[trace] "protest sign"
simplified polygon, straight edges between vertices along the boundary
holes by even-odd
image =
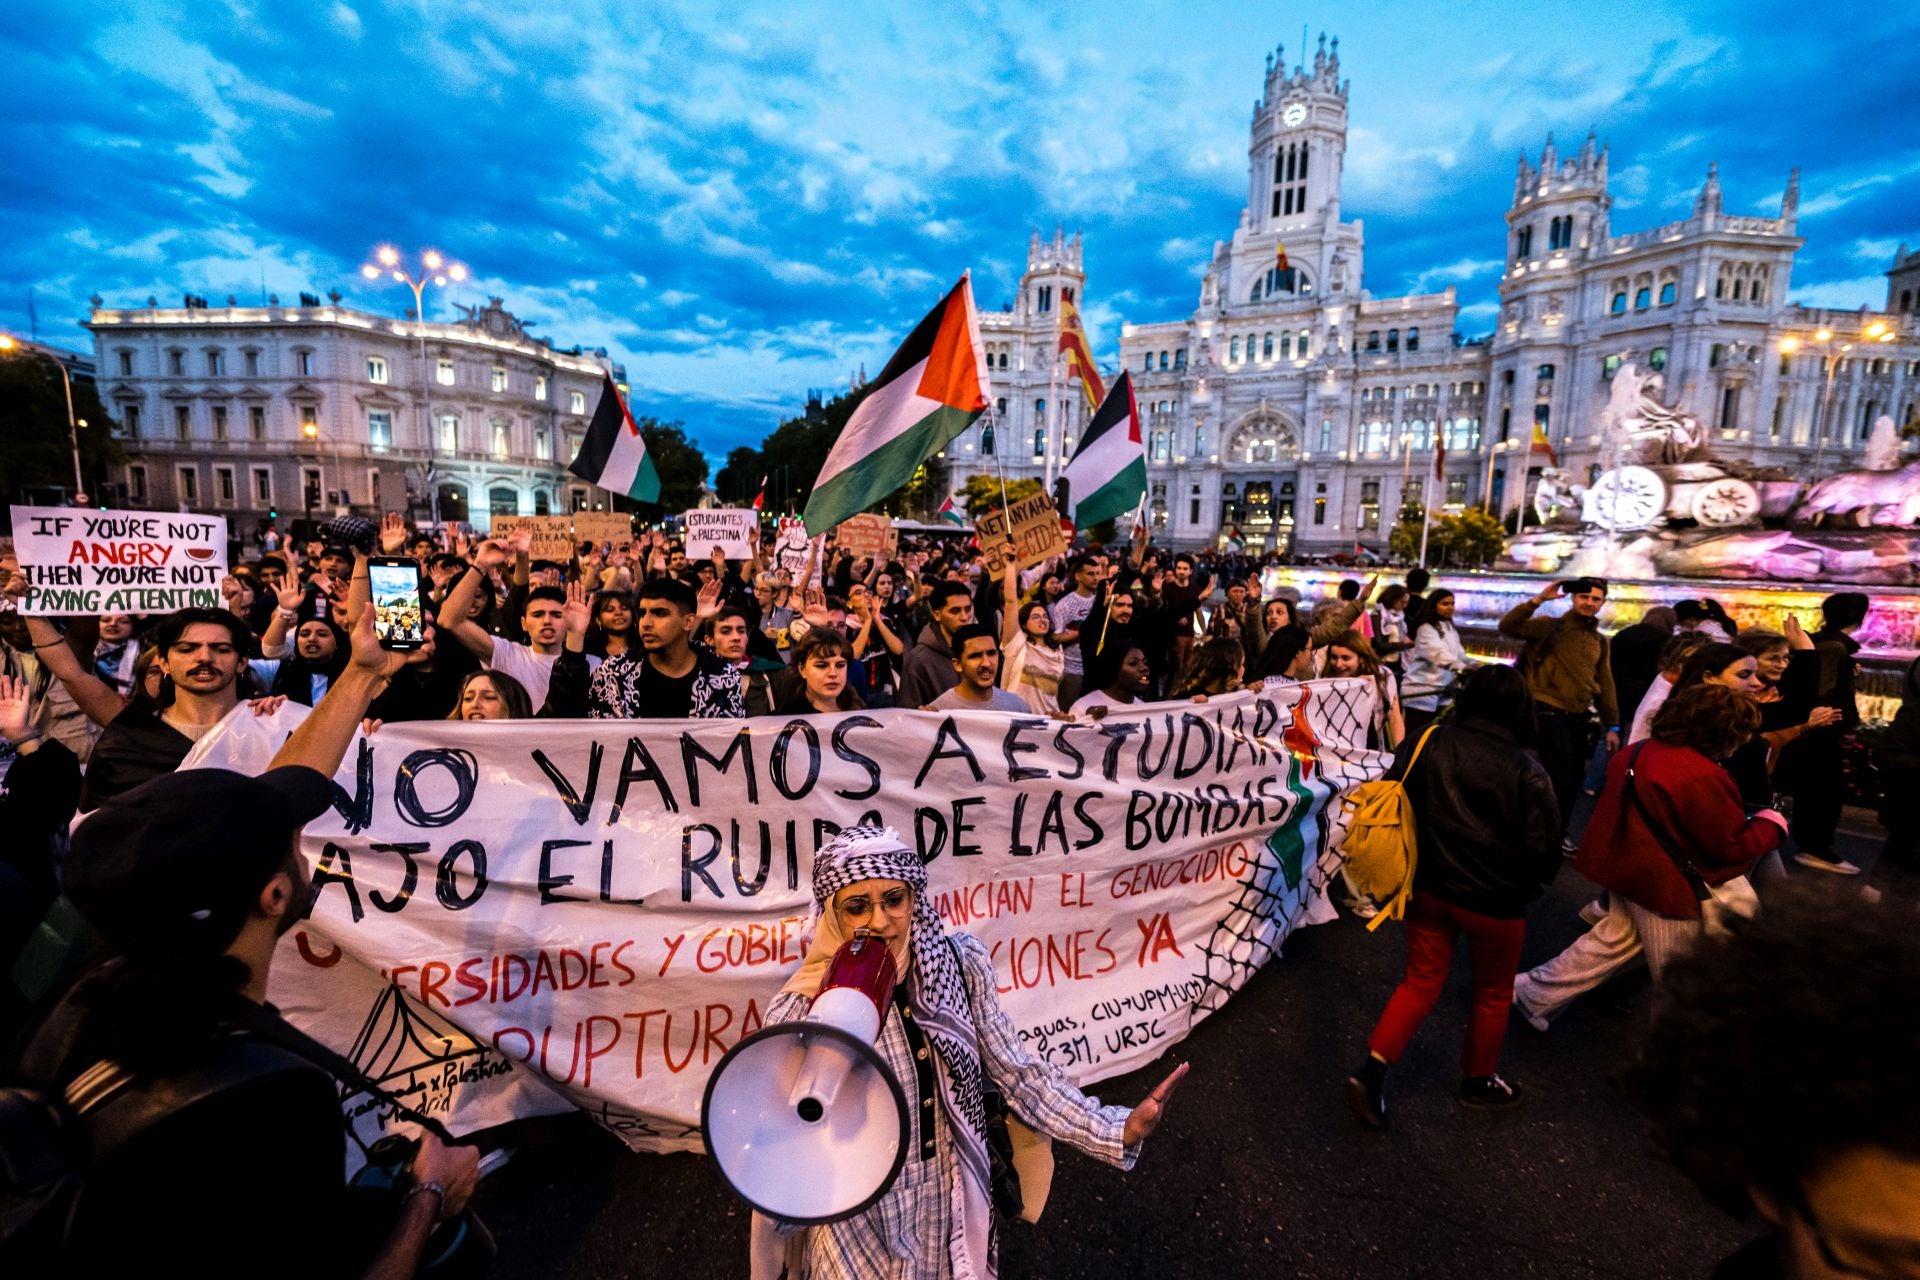
[[[573,537],[576,544],[591,542],[597,547],[609,543],[618,546],[632,540],[632,516],[619,512],[592,512],[580,511],[572,515]]]
[[[227,570],[228,523],[224,517],[174,513],[99,511],[74,508],[15,506],[11,508],[16,556],[31,589],[20,611],[33,616],[115,613],[166,613],[186,607],[221,608],[219,585]]]
[[[529,554],[531,559],[555,561],[565,564],[571,561],[576,551],[571,517],[562,516],[495,516],[492,520],[492,538],[503,539],[516,532],[528,531],[532,538]]]
[[[812,586],[821,584],[824,567],[824,538],[810,536],[802,520],[794,516],[782,516],[778,521],[773,557],[775,567],[786,572],[794,586]],[[802,581],[810,561],[813,566],[811,581]]]
[[[897,548],[898,535],[889,517],[876,513],[863,513],[847,519],[838,528],[836,534],[836,546],[855,558],[891,557]]]
[[[1070,543],[1062,532],[1060,520],[1050,496],[1037,494],[1012,503],[1007,508],[997,505],[975,517],[975,529],[990,577],[998,577],[1004,569],[1004,545],[1008,538],[1009,514],[1019,567],[1028,568],[1065,551]]]
[[[729,560],[745,560],[753,555],[748,536],[756,526],[758,513],[750,509],[710,508],[686,511],[682,517],[685,552],[689,560],[709,559],[715,546]]]
[[[391,722],[354,745],[337,777],[336,809],[306,826],[303,845],[317,889],[313,913],[283,939],[269,995],[282,1012],[462,1132],[572,1102],[638,1150],[696,1149],[703,1085],[722,1053],[764,1023],[769,1003],[806,954],[812,853],[837,829],[859,821],[892,826],[927,862],[930,901],[951,928],[972,932],[991,952],[1004,1005],[1026,1047],[1082,1084],[1137,1069],[1165,1053],[1272,958],[1293,926],[1326,919],[1336,796],[1382,771],[1389,757],[1364,747],[1374,694],[1371,680],[1331,680],[1237,692],[1205,703],[1141,704],[1086,723],[991,713],[890,710],[740,721]],[[290,705],[263,718],[242,707],[196,747],[188,764],[258,771],[306,709]]]

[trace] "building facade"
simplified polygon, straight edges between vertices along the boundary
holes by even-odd
[[[132,507],[227,515],[237,537],[268,520],[399,511],[427,521],[437,488],[441,520],[467,522],[486,532],[494,516],[560,513],[586,505],[590,490],[565,471],[598,399],[605,370],[624,383],[624,373],[601,353],[563,352],[533,335],[494,298],[451,323],[415,323],[342,307],[337,294],[326,300],[303,294],[301,306],[211,307],[194,298],[183,308],[92,309],[98,391],[116,420],[128,461],[115,479],[126,487],[115,499]]]
[[[1537,423],[1575,483],[1588,482],[1608,465],[1598,426],[1614,372],[1626,364],[1662,375],[1661,398],[1694,414],[1709,428],[1716,456],[1807,472],[1857,464],[1874,417],[1913,420],[1920,379],[1920,255],[1902,255],[1890,275],[1888,311],[1816,311],[1787,304],[1797,237],[1798,171],[1789,177],[1776,217],[1727,214],[1712,168],[1686,220],[1617,235],[1609,223],[1608,154],[1592,135],[1565,157],[1549,138],[1538,159],[1521,156],[1505,220],[1499,317],[1492,335],[1463,336],[1455,291],[1376,298],[1364,285],[1364,223],[1342,217],[1341,190],[1350,86],[1324,36],[1311,61],[1287,70],[1282,49],[1271,58],[1250,126],[1248,200],[1229,239],[1217,241],[1193,312],[1184,318],[1123,325],[1120,363],[1133,374],[1148,462],[1150,518],[1178,546],[1215,545],[1236,528],[1250,545],[1313,553],[1383,547],[1402,502],[1512,510],[1549,462],[1529,447]],[[1060,299],[1084,294],[1083,242],[1059,233],[1049,242],[1033,236],[1017,301],[980,319],[994,386],[993,410],[948,450],[955,475],[1045,476],[1049,449],[1070,453],[1087,406],[1054,354]]]

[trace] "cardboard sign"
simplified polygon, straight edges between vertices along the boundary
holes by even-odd
[[[532,539],[529,554],[532,559],[556,561],[564,564],[571,561],[576,551],[571,517],[562,516],[495,516],[492,521],[492,538],[504,539],[511,534],[523,530],[531,531]]]
[[[1008,537],[1008,514],[1012,519],[1012,535],[1020,568],[1029,568],[1067,550],[1069,542],[1062,532],[1061,523],[1051,498],[1043,493],[1011,503],[1010,510],[997,505],[975,517],[975,528],[990,576],[998,577],[1004,570],[1004,545]]]
[[[709,508],[686,511],[683,516],[684,545],[688,561],[708,559],[717,546],[728,560],[744,560],[751,557],[749,534],[756,524],[757,513],[751,509]]]
[[[773,558],[775,568],[786,571],[792,584],[798,586],[819,585],[822,579],[824,552],[824,538],[811,538],[800,517],[782,516],[778,522]],[[803,582],[802,577],[816,549],[820,555],[813,559],[814,571],[810,582]]]
[[[620,512],[583,512],[575,512],[572,517],[573,535],[576,544],[590,542],[597,547],[609,543],[618,546],[631,540],[633,535],[632,517],[628,514]]]
[[[849,518],[840,525],[836,533],[836,546],[856,559],[865,558],[891,557],[898,547],[898,532],[894,529],[890,517],[877,513],[865,513]]]
[[[1332,918],[1325,887],[1339,869],[1340,794],[1381,773],[1391,756],[1365,749],[1375,685],[1361,678],[1272,686],[1195,703],[1139,703],[1095,721],[1044,723],[985,711],[880,710],[793,719],[390,723],[354,744],[337,775],[336,807],[307,824],[300,844],[316,885],[312,912],[280,942],[268,995],[293,1023],[351,1058],[366,1075],[463,1132],[572,1104],[638,1150],[697,1150],[704,1085],[723,1052],[763,1023],[768,1005],[806,954],[813,851],[836,830],[863,820],[894,828],[928,866],[927,902],[950,930],[971,932],[992,956],[1001,1006],[1027,1049],[1082,1085],[1146,1066],[1229,1002],[1299,925]],[[262,770],[307,709],[291,703],[264,718],[241,706],[196,746],[186,766]],[[342,1104],[365,1140],[404,1120],[349,1093]],[[1013,749],[1020,769],[985,772]]]
[[[16,553],[31,590],[20,610],[31,617],[112,613],[159,614],[189,607],[221,608],[220,582],[227,573],[228,521],[223,517],[176,513],[97,511],[73,508],[16,506],[11,509]]]

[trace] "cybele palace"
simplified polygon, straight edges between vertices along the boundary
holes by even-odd
[[[1884,311],[1813,311],[1786,303],[1798,238],[1796,169],[1771,217],[1728,213],[1711,167],[1686,220],[1621,234],[1609,224],[1608,153],[1591,135],[1564,156],[1549,138],[1537,161],[1521,156],[1507,213],[1500,313],[1491,337],[1460,335],[1454,291],[1380,298],[1365,290],[1363,222],[1343,219],[1341,176],[1349,116],[1337,49],[1323,38],[1308,67],[1273,56],[1250,125],[1248,201],[1229,239],[1217,242],[1190,317],[1124,325],[1120,356],[1134,379],[1148,461],[1150,515],[1159,536],[1179,546],[1214,545],[1237,525],[1249,546],[1315,552],[1382,547],[1403,498],[1512,510],[1526,466],[1536,479],[1548,459],[1527,449],[1537,422],[1575,481],[1585,483],[1606,466],[1597,426],[1614,371],[1626,363],[1662,374],[1661,400],[1688,410],[1708,426],[1716,455],[1809,471],[1823,423],[1822,470],[1856,465],[1874,418],[1911,419],[1920,393],[1920,253],[1896,258]],[[1050,242],[1033,235],[1018,297],[1005,311],[982,311],[981,329],[993,376],[993,411],[948,449],[952,473],[1042,477],[1049,450],[1069,453],[1089,414],[1078,386],[1052,365],[1061,300],[1083,298],[1082,239],[1056,233]],[[1436,439],[1445,443],[1438,491],[1429,491]],[[1276,269],[1282,243],[1291,271]]]

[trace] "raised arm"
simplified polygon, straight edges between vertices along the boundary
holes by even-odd
[[[1019,578],[1018,559],[1014,542],[1009,537],[1003,550],[1002,597],[1003,602],[1000,644],[1004,649],[1019,632],[1018,614]]]
[[[478,564],[468,569],[453,585],[439,611],[437,621],[444,634],[450,635],[471,652],[486,661],[492,655],[492,637],[468,616],[479,590],[485,570]],[[484,557],[487,551],[484,546],[480,554]]]
[[[120,713],[127,703],[117,691],[84,665],[55,626],[45,617],[24,617],[26,629],[35,654],[43,665],[57,678],[83,712],[97,724],[104,726]],[[3,592],[17,600],[24,600],[30,588],[24,575],[15,573],[5,583]]]
[[[361,603],[351,635],[351,659],[320,700],[275,755],[269,767],[303,766],[332,778],[375,697],[385,689],[392,675],[408,664],[431,660],[434,642],[431,634],[419,649],[404,652],[382,649],[374,631],[374,609],[370,603]]]

